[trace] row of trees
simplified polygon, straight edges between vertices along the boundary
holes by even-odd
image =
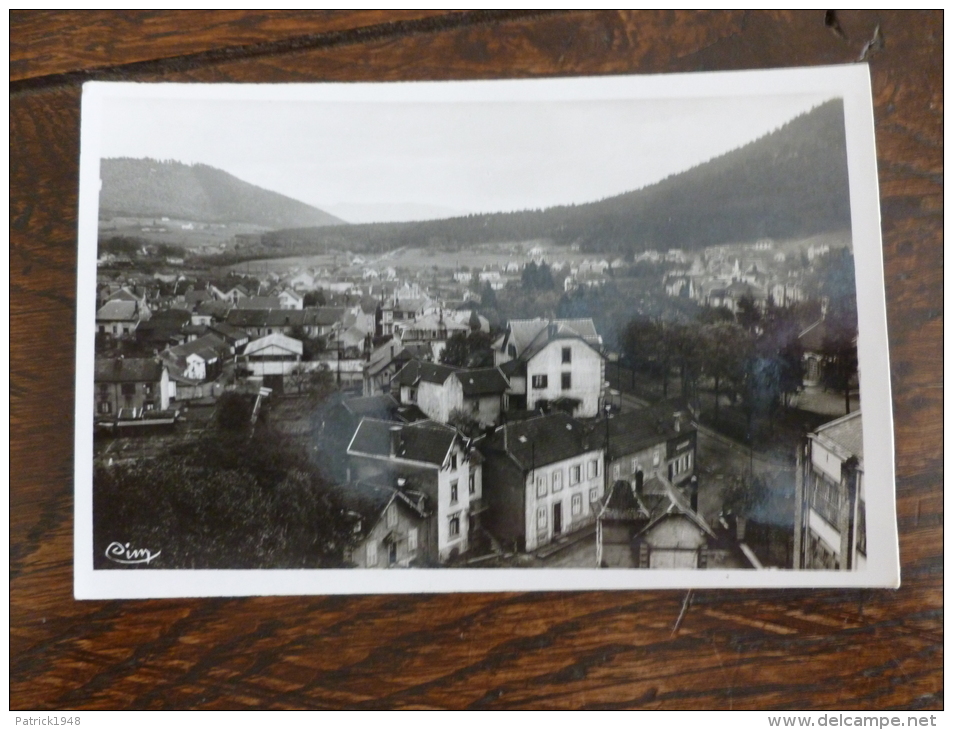
[[[750,426],[753,418],[764,417],[773,420],[778,408],[788,406],[791,397],[802,388],[804,377],[804,351],[798,336],[803,327],[796,308],[769,307],[764,313],[753,307],[742,307],[734,318],[729,311],[708,310],[695,319],[684,321],[642,318],[632,319],[621,335],[621,348],[628,366],[658,380],[667,398],[673,377],[679,377],[682,396],[697,402],[701,385],[707,386],[714,398],[713,419],[718,423],[720,403],[725,399],[741,405]],[[828,318],[827,336],[822,349],[821,372],[824,386],[845,393],[845,411],[850,412],[849,393],[856,376],[856,331],[842,320]]]

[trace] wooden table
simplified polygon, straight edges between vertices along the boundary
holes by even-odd
[[[13,709],[442,707],[447,708],[942,708],[942,111],[942,12],[819,12],[270,12],[82,12],[18,11],[11,13],[11,501],[11,705]],[[745,69],[854,62],[864,53],[871,66],[875,103],[897,451],[897,488],[903,587],[898,590],[697,591],[677,631],[672,631],[686,594],[666,591],[75,602],[72,597],[72,471],[77,197],[80,83],[89,79],[161,81],[285,81],[453,79]]]

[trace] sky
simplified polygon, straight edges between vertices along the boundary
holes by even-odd
[[[275,101],[108,98],[104,104],[101,157],[141,157],[211,165],[253,184],[291,197],[355,222],[436,218],[460,214],[510,211],[590,202],[645,186],[754,140],[827,99],[824,95],[798,95],[598,101],[384,102]]]

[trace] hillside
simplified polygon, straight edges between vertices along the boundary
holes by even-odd
[[[283,195],[247,183],[221,170],[202,164],[188,165],[177,162],[146,159],[119,158],[102,160],[100,172],[102,183],[100,198],[100,214],[139,217],[166,216],[170,218],[215,223],[227,222],[252,224],[268,228],[312,227],[343,224],[341,220],[321,210]]]
[[[480,243],[548,238],[559,244],[579,243],[584,250],[633,254],[648,249],[699,249],[710,245],[768,237],[785,239],[850,228],[850,214],[843,106],[840,99],[826,102],[756,141],[647,187],[588,204],[503,214],[473,215],[443,220],[396,224],[375,224],[305,230],[287,230],[268,234],[269,243],[290,253],[318,253],[333,247],[359,251],[382,251],[404,246],[432,245],[453,250]]]

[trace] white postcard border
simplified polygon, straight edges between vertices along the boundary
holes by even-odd
[[[876,154],[869,71],[865,63],[846,66],[645,76],[620,76],[497,81],[293,84],[146,84],[90,82],[83,86],[78,243],[74,551],[74,590],[76,599],[91,599],[232,596],[675,588],[898,587],[900,575],[895,498],[893,428]],[[470,101],[686,98],[819,93],[843,97],[844,103],[859,324],[858,353],[864,421],[865,482],[869,539],[866,571],[729,570],[515,569],[307,570],[93,570],[92,486],[93,448],[95,300],[100,155],[103,103],[111,97],[142,98],[344,101]]]

